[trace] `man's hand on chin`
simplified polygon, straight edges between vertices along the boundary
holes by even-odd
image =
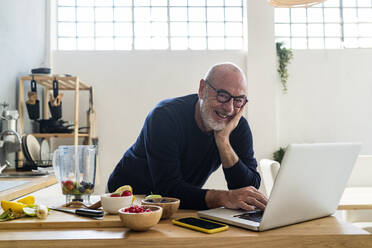
[[[227,124],[222,130],[218,131],[214,131],[214,135],[217,147],[220,157],[222,165],[225,168],[229,168],[236,164],[238,162],[239,158],[231,146],[229,138],[232,131],[236,128],[243,113],[244,107],[238,110],[235,115]]]
[[[229,137],[231,133],[237,126],[242,115],[244,111],[244,106],[237,111],[235,115],[226,125],[222,130],[214,131],[214,135],[217,143],[225,142],[229,142]]]

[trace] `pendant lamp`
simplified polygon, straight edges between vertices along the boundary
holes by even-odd
[[[270,4],[271,5],[275,7],[284,7],[288,8],[293,7],[310,7],[310,6],[324,2],[326,0],[268,0]]]

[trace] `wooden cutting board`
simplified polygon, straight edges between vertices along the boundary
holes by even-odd
[[[48,217],[45,219],[39,219],[35,217],[26,217],[9,221],[0,222],[0,230],[17,229],[41,229],[52,228],[50,229],[59,228],[84,228],[88,227],[92,228],[99,227],[121,227],[122,225],[120,219],[118,215],[105,215],[102,220],[96,220],[92,218],[83,217],[72,214],[66,213],[50,210]]]
[[[98,220],[91,218],[78,216],[73,214],[50,210],[48,217],[45,219],[39,219],[36,217],[26,217],[9,221],[0,222],[0,230],[15,229],[38,229],[57,228],[55,229],[64,228],[95,228],[120,227],[122,226],[119,215],[106,214],[102,220]],[[61,187],[59,183],[30,194],[34,196],[37,202],[50,207],[61,207],[65,202],[65,197],[61,191]],[[91,202],[94,203],[100,200],[100,196],[96,195],[91,195]],[[141,199],[143,199],[144,195],[137,195],[134,204],[140,204]],[[19,198],[25,197],[23,196]]]

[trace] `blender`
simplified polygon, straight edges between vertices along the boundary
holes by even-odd
[[[55,174],[61,185],[62,192],[66,197],[66,203],[74,201],[80,201],[86,204],[90,204],[90,196],[94,191],[96,168],[96,156],[97,148],[93,145],[90,146],[86,145],[72,146],[60,146],[55,151],[53,155],[53,166]]]

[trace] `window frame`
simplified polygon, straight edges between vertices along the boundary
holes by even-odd
[[[203,0],[204,4],[199,6],[192,6],[187,3],[191,0],[185,0],[188,5],[182,6],[176,6],[170,5],[171,0],[166,0],[167,5],[155,6],[150,3],[155,0],[149,0],[150,5],[135,6],[136,0],[131,0],[131,6],[119,6],[115,5],[115,0],[111,1],[112,5],[106,6],[78,6],[78,0],[71,0],[74,4],[70,6],[60,4],[60,0],[55,0],[56,13],[55,17],[56,29],[55,36],[56,50],[62,51],[69,50],[78,51],[89,50],[102,51],[100,50],[118,51],[153,50],[157,51],[160,50],[183,51],[188,50],[211,51],[223,51],[246,50],[246,34],[245,30],[246,26],[246,4],[244,0],[236,0],[240,5],[233,6],[227,5],[228,0],[221,0],[222,5],[212,5],[208,4],[208,0]],[[156,23],[163,23],[163,29],[166,23],[168,32],[163,36],[152,35],[142,36],[149,40],[161,37],[167,40],[164,47],[158,48],[149,46],[142,48],[137,47],[137,42],[142,37],[136,34],[136,25],[143,23],[149,25]],[[167,16],[165,21],[148,21],[142,22],[135,19],[135,10],[141,8],[149,8],[150,12],[156,8],[165,8],[167,12]],[[96,14],[96,8],[112,8],[113,13],[111,22],[97,21]],[[186,8],[188,17],[186,21],[179,21],[171,20],[170,12],[171,8]],[[115,12],[117,8],[131,8],[132,17],[130,21],[118,21],[115,17]],[[87,22],[78,20],[77,8],[85,8],[93,8],[93,20]],[[194,21],[189,19],[189,13],[191,8],[204,8],[205,14],[205,21]],[[224,16],[222,20],[216,21],[212,21],[208,19],[208,8],[222,8]],[[177,36],[171,32],[171,28],[172,24],[181,23],[187,23],[187,35],[183,36]],[[112,35],[109,35],[101,37],[97,35],[97,24],[106,23],[112,25]],[[115,34],[115,26],[122,24],[131,24],[131,33],[126,36],[119,36]],[[63,8],[73,8],[75,17],[68,20],[59,20],[59,10]],[[93,24],[93,35],[89,36],[82,36],[78,31],[78,27],[85,23]],[[226,19],[226,10],[229,8],[236,8],[241,14],[240,20],[236,21]],[[196,23],[200,23],[204,24],[204,34],[201,36],[190,34],[190,26]],[[208,27],[216,23],[221,24],[224,28],[223,35],[211,35],[208,31]],[[106,49],[100,49],[97,40],[106,37],[113,43]],[[172,44],[172,39],[177,39],[180,38],[185,39],[188,45],[178,49]],[[192,39],[196,39],[200,38],[204,40],[204,48],[192,48],[191,43]],[[119,48],[114,44],[120,38],[129,40],[130,46],[123,48]],[[68,29],[71,33],[67,35],[63,35],[62,24],[70,24],[74,26],[74,30]],[[235,25],[239,26],[239,33],[234,34],[228,33],[227,25]],[[216,48],[211,47],[211,40],[218,39],[222,40],[223,46]],[[79,42],[85,39],[89,40],[92,44],[86,49],[81,49]],[[63,38],[71,42],[71,49],[65,49],[60,43]],[[239,48],[233,48],[238,44]],[[234,38],[237,43],[233,44]]]
[[[328,6],[324,3],[305,8],[284,8],[289,10],[289,22],[283,22],[277,21],[277,17],[274,13],[275,37],[276,42],[281,41],[289,40],[289,44],[285,41],[285,46],[294,49],[346,49],[355,48],[359,49],[368,48],[372,48],[372,41],[370,46],[361,46],[359,40],[368,39],[372,39],[372,36],[356,34],[354,37],[345,33],[345,25],[354,25],[358,27],[362,24],[370,25],[372,30],[372,14],[371,16],[371,20],[366,21],[362,21],[357,17],[360,10],[368,9],[372,12],[372,0],[371,1],[371,7],[359,6],[357,0],[355,0],[355,6],[344,6],[344,0],[338,0],[338,6]],[[306,20],[302,22],[293,20],[292,15],[292,9],[304,9],[306,14]],[[317,22],[309,21],[309,9],[321,9],[322,15],[322,21]],[[327,9],[338,9],[339,15],[339,21],[326,21],[326,17],[325,13]],[[309,26],[314,24],[322,25],[322,36],[317,36],[309,35]],[[302,36],[297,35],[293,35],[293,25],[306,25],[306,35]],[[326,31],[327,25],[335,25],[339,25],[339,35],[328,35]],[[345,20],[344,14],[345,10],[352,10],[356,11],[356,20],[350,21]],[[277,25],[289,25],[289,35],[277,35],[278,33]],[[312,39],[322,39],[322,47],[318,47],[312,48],[308,41]],[[298,48],[293,45],[294,39],[302,39],[306,40],[306,47]],[[327,39],[339,39],[340,47],[327,47]],[[354,46],[347,45],[344,40],[353,39],[358,41],[358,45]]]

